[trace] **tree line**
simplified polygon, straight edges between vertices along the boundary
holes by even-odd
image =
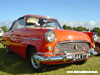
[[[4,33],[7,32],[8,32],[8,28],[4,25],[5,26],[0,27],[0,29],[2,29]]]
[[[76,27],[66,26],[68,25],[63,25],[63,29],[67,30],[71,30],[80,31],[84,31],[95,32],[99,35],[97,36],[100,36],[100,28],[99,27],[95,27],[92,29],[91,30],[85,27],[80,26]]]

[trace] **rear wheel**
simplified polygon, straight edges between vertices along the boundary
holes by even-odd
[[[28,58],[31,66],[33,70],[35,70],[37,72],[41,72],[46,71],[47,67],[47,65],[45,65],[42,63],[37,59],[36,58],[35,56],[37,55],[36,49],[32,47],[31,46],[29,53],[29,57]]]

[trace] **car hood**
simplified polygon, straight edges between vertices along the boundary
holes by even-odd
[[[84,33],[76,31],[68,30],[54,30],[56,35],[57,40],[60,41],[65,41],[78,40],[90,41],[90,39],[88,35]]]

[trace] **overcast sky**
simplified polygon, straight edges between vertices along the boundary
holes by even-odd
[[[58,19],[62,25],[64,24],[72,26],[81,26],[79,25],[84,26],[90,28],[92,28],[96,26],[96,27],[100,27],[100,0],[0,0],[0,23],[6,21],[12,22],[14,20],[24,15],[28,14],[41,15],[53,17]],[[0,26],[1,28],[1,23]]]

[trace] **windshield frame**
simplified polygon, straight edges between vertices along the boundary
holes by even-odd
[[[44,19],[44,20],[53,20],[54,22],[56,22],[57,25],[56,25],[56,28],[53,29],[62,29],[61,25],[59,24],[59,22],[57,21],[57,19],[52,19],[52,18],[40,18],[41,17],[27,16],[27,17],[25,17],[25,28],[26,28],[27,20],[28,18],[38,18],[38,19]],[[40,26],[41,28],[44,28],[43,26]],[[35,27],[36,28],[36,27]],[[46,28],[46,27],[45,28]]]

